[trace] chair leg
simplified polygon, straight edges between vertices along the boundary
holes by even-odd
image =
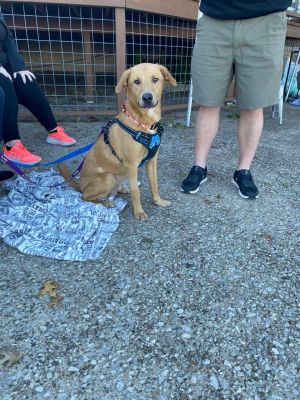
[[[274,104],[272,107],[272,118],[276,117],[275,116],[276,107]]]
[[[283,119],[283,99],[284,98],[280,99],[280,101],[278,105],[279,123],[281,125],[282,125]]]
[[[284,93],[284,86],[281,85],[280,87],[279,96],[278,110],[279,120],[279,124],[282,125],[283,119],[283,111]]]

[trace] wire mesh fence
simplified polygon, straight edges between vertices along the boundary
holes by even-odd
[[[99,2],[99,7],[58,4],[10,2],[1,2],[1,10],[11,30],[27,66],[36,76],[54,110],[74,112],[111,111],[115,112],[117,105],[114,89],[117,79],[117,54],[115,9],[111,7],[101,7]],[[195,35],[195,21],[132,10],[126,10],[126,67],[142,62],[157,62],[167,66],[178,81],[177,88],[166,87],[163,104],[168,105],[186,104],[190,79],[190,64]]]
[[[163,101],[164,105],[186,104],[188,99],[188,94],[190,79],[190,69],[192,52],[195,36],[195,23],[194,21],[131,10],[127,10],[126,15],[126,24],[127,38],[126,43],[127,63],[127,67],[143,62],[159,63],[167,67],[176,79],[178,84],[177,87],[166,86]]]
[[[1,6],[1,10],[16,39],[19,50],[24,58],[27,67],[34,72],[51,105],[61,110],[67,110],[108,109],[115,106],[115,100],[114,87],[116,82],[115,47],[115,24],[113,8],[91,7],[52,4],[3,2]]]
[[[74,113],[115,113],[117,108],[117,100],[114,90],[117,80],[119,43],[116,43],[117,15],[114,6],[101,6],[101,0],[94,6],[90,5],[88,0],[85,5],[64,4],[63,0],[58,0],[56,4],[51,3],[7,1],[1,2],[0,8],[17,42],[18,47],[25,60],[27,67],[34,72],[54,111]],[[191,58],[195,37],[196,20],[162,15],[157,8],[156,13],[125,9],[126,58],[124,64],[127,68],[141,62],[156,62],[166,66],[177,80],[177,87],[166,86],[162,105],[173,107],[181,106],[186,107],[188,100]],[[285,57],[300,43],[294,40],[287,42]],[[299,10],[299,1],[294,0],[291,10]]]

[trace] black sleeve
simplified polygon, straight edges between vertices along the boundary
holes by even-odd
[[[18,51],[15,41],[11,33],[7,27],[7,29],[8,33],[7,38],[4,44],[3,49],[5,52],[7,57],[9,68],[10,69],[12,73],[23,70],[26,70],[26,67],[24,61],[22,57]],[[4,22],[2,18],[1,18],[3,23]]]

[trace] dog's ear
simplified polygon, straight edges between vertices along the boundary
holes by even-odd
[[[164,77],[165,81],[169,81],[172,86],[177,86],[177,83],[175,79],[171,74],[167,68],[161,65],[158,65],[159,68]]]
[[[121,92],[124,88],[128,86],[128,80],[131,73],[131,68],[123,72],[119,81],[116,86],[115,91],[117,94]]]

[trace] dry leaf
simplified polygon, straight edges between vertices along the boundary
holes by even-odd
[[[56,296],[56,290],[58,289],[59,285],[54,281],[48,280],[50,281],[46,281],[42,286],[41,291],[40,289],[40,294],[41,296],[46,295],[51,296],[49,297]]]
[[[216,177],[217,175],[218,174],[214,171],[209,171],[208,174],[208,176],[212,177]]]
[[[50,297],[50,302],[49,300],[48,306],[52,308],[53,307],[57,306],[58,304],[62,302],[63,298],[62,296],[58,295],[54,297]]]
[[[48,303],[48,306],[52,308],[56,306],[62,302],[63,298],[64,297],[60,296],[57,292],[58,287],[59,289],[59,285],[54,281],[48,280],[50,281],[46,281],[42,286],[40,293],[41,296],[47,295],[50,299]]]
[[[212,201],[208,199],[204,199],[205,203],[209,205],[211,205],[213,202]]]
[[[238,113],[230,113],[232,114],[228,114],[227,117],[227,118],[232,119],[239,119],[240,118],[240,114]]]
[[[14,364],[20,361],[20,360],[23,356],[23,354],[17,351],[13,350],[4,349],[0,349],[0,368],[3,368],[10,367]]]
[[[269,235],[266,234],[262,234],[260,235],[261,239],[269,241],[272,241],[272,237]]]

